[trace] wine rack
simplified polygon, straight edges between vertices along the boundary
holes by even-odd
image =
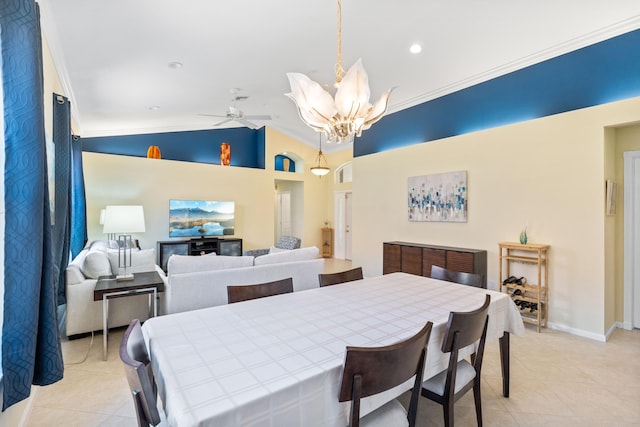
[[[536,325],[538,333],[542,327],[546,327],[548,318],[548,301],[549,295],[548,272],[549,254],[550,244],[524,244],[509,242],[499,243],[499,270],[500,290],[509,294],[517,305],[524,322]],[[532,265],[537,275],[537,282],[532,277],[511,283],[504,282],[512,276],[512,272],[517,269],[511,264],[522,263]]]

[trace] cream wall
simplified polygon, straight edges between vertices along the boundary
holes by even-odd
[[[83,152],[88,231],[89,240],[104,238],[99,221],[99,213],[104,206],[114,204],[142,204],[145,210],[146,232],[137,236],[144,248],[156,247],[156,241],[168,240],[168,201],[173,198],[180,199],[234,200],[236,204],[236,237],[242,238],[244,249],[271,247],[274,243],[274,226],[275,181],[301,181],[304,187],[301,214],[302,245],[307,246],[314,245],[320,247],[320,229],[323,225],[327,200],[326,181],[320,181],[307,170],[315,154],[315,150],[268,128],[267,133],[267,170],[143,158]],[[273,170],[273,155],[285,151],[293,151],[303,158],[306,165],[304,173],[292,173]]]
[[[611,277],[605,277],[605,216],[604,212],[605,148],[605,127],[634,122],[640,120],[640,97],[512,125],[355,158],[354,162],[353,241],[354,265],[362,265],[366,276],[382,273],[382,245],[383,241],[400,240],[483,249],[488,250],[488,281],[491,288],[497,287],[497,242],[517,240],[520,231],[526,224],[531,243],[547,243],[551,245],[549,269],[550,295],[550,323],[554,327],[601,340],[611,326],[611,315],[605,316],[605,290],[616,286]],[[407,220],[407,177],[461,170],[468,172],[468,222],[464,224],[413,222]],[[605,172],[612,173],[610,163]]]

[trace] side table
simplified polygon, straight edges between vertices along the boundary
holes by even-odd
[[[157,294],[164,291],[164,283],[159,275],[156,271],[148,272],[133,273],[135,279],[126,281],[117,281],[115,275],[99,277],[94,290],[94,301],[98,301],[102,300],[103,310],[103,359],[107,361],[108,325],[108,319],[109,299],[123,297],[145,294],[149,294],[149,310],[150,316],[157,316]]]

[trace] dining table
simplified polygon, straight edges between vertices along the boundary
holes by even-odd
[[[509,334],[524,335],[524,327],[520,314],[510,296],[504,293],[403,273],[394,273],[341,284],[152,318],[146,321],[142,328],[159,394],[170,426],[346,426],[348,419],[350,402],[337,402],[346,346],[376,347],[389,345],[413,336],[429,321],[434,322],[428,345],[424,380],[447,368],[448,356],[440,350],[450,311],[472,311],[483,305],[486,293],[491,296],[486,343],[500,341],[504,394],[508,397],[509,363]],[[363,416],[412,388],[413,379],[399,386],[361,401],[361,412]],[[473,345],[461,351],[460,357],[467,357],[474,349]]]

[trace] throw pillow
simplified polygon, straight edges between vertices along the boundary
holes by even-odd
[[[101,240],[94,240],[89,246],[89,250],[92,251],[98,250],[103,252],[107,252],[108,246],[107,241]]]
[[[254,263],[256,266],[260,265],[280,263],[298,261],[302,261],[314,259],[319,257],[319,249],[314,246],[313,247],[309,247],[291,250],[287,250],[286,252],[282,252],[264,255],[255,258]]]
[[[110,260],[104,252],[97,250],[95,251],[90,251],[85,258],[82,269],[83,274],[88,278],[92,279],[96,279],[100,276],[111,275],[112,271]]]

